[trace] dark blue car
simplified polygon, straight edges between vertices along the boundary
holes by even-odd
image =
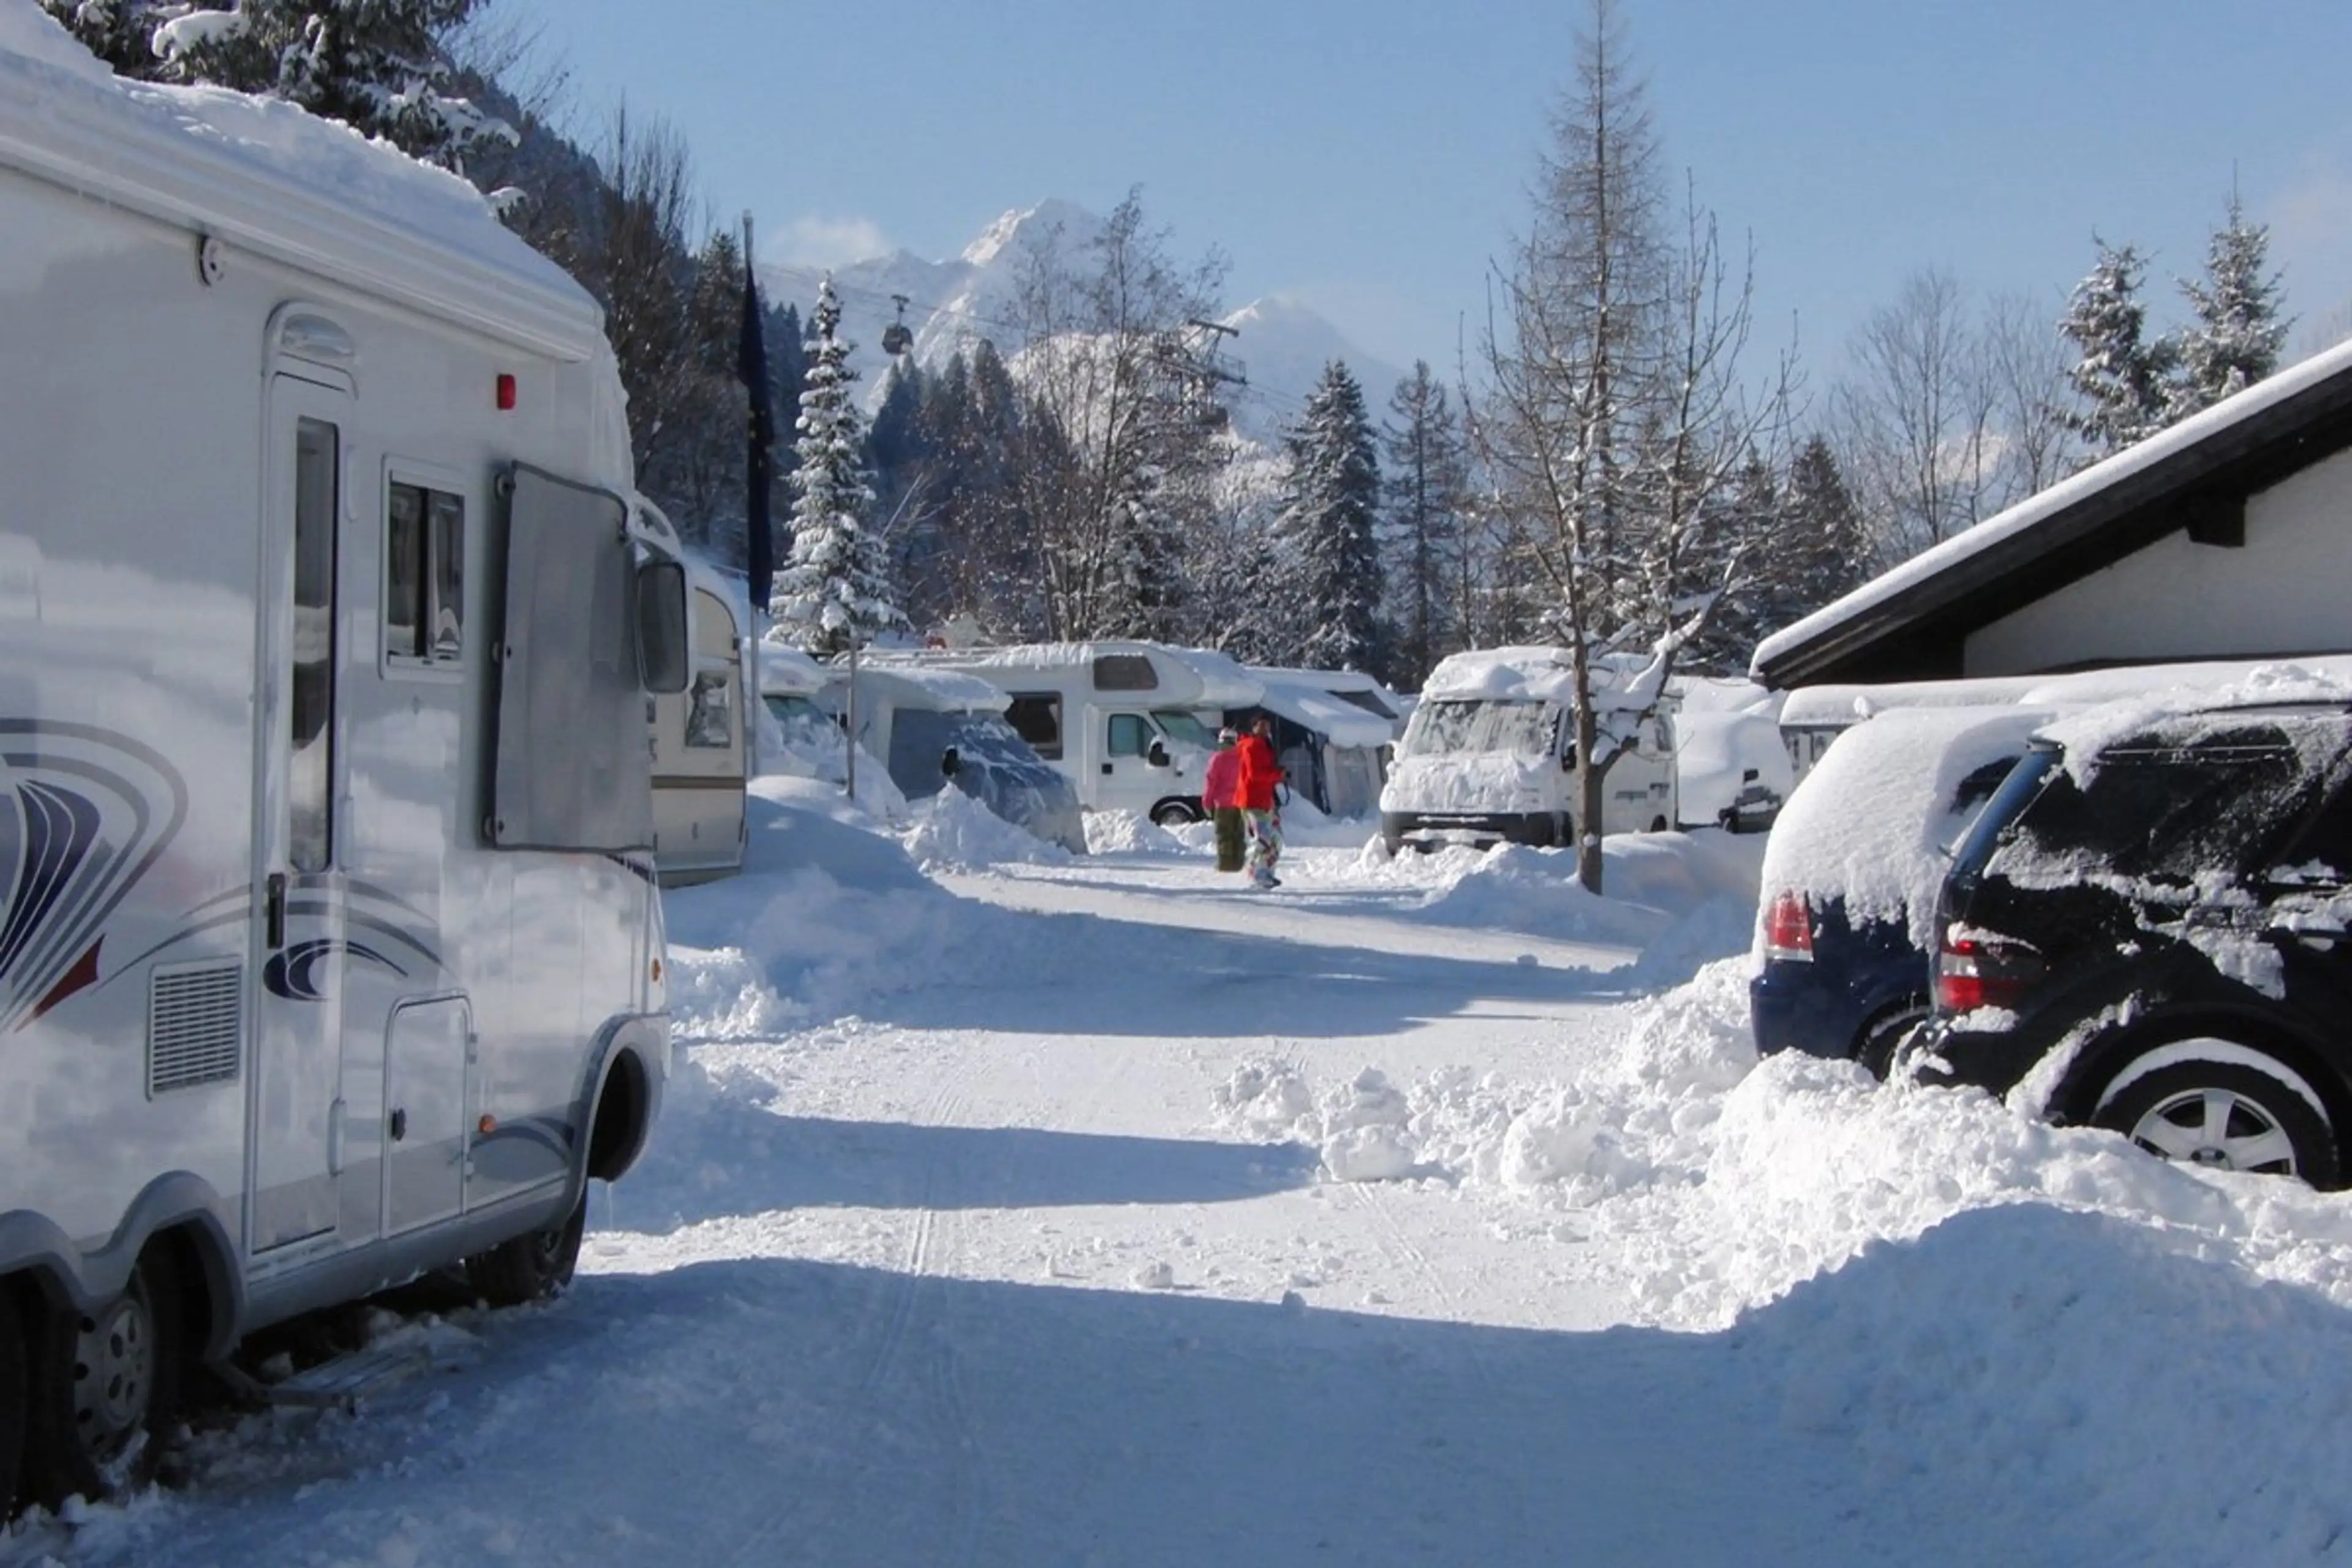
[[[1759,1052],[1797,1051],[1856,1060],[1883,1077],[1895,1045],[1931,1010],[1931,936],[1936,900],[1950,851],[2049,712],[2005,707],[1893,711],[1872,717],[1842,734],[1794,792],[1775,824],[1763,867],[1751,1022]]]

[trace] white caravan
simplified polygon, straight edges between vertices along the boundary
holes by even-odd
[[[1483,846],[1507,841],[1549,847],[1574,844],[1579,826],[1569,649],[1523,646],[1453,655],[1433,668],[1410,720],[1381,797],[1381,832],[1391,849],[1455,843]],[[1593,694],[1605,725],[1624,745],[1606,774],[1602,834],[1671,829],[1678,819],[1672,692],[1653,697],[1639,678],[1647,661],[1602,655],[1592,665]]]
[[[688,563],[693,668],[688,690],[648,700],[653,751],[652,779],[656,863],[664,885],[685,885],[731,875],[740,868],[746,840],[745,788],[752,752],[744,674],[747,645],[740,628],[748,610],[739,584],[691,556]]]
[[[278,103],[119,82],[26,0],[0,0],[0,458],[10,501],[0,536],[0,1495],[93,1494],[152,1457],[194,1362],[218,1364],[255,1328],[468,1259],[478,1291],[514,1301],[569,1275],[592,1179],[626,1171],[655,1119],[668,1058],[644,699],[685,679],[685,582],[667,528],[635,506],[620,384],[592,300],[510,235],[464,184]]]
[[[827,687],[838,685],[846,677],[772,636],[760,640],[753,649],[764,716],[757,742],[758,765],[762,772],[814,778],[835,784],[845,784],[846,770],[846,739],[837,714],[824,704]]]
[[[964,650],[921,656],[926,666],[971,673],[1008,692],[1010,724],[1042,757],[1070,780],[1084,808],[1135,811],[1164,825],[1201,820],[1200,784],[1220,714],[1257,703],[1263,684],[1225,655],[1144,641],[1101,641]]]
[[[892,782],[909,802],[929,799],[952,784],[1001,817],[1074,853],[1085,853],[1086,842],[1077,798],[1067,779],[1043,761],[1004,718],[1010,700],[1003,691],[977,677],[879,656],[861,664],[855,679],[856,728],[864,756],[883,759]],[[841,700],[836,689],[828,689],[827,700]]]
[[[1382,700],[1380,683],[1363,673],[1247,667],[1263,689],[1255,705],[1229,710],[1224,720],[1237,726],[1262,710],[1275,719],[1274,744],[1290,791],[1327,816],[1348,818],[1368,816],[1377,810],[1390,749],[1400,730],[1395,710]]]

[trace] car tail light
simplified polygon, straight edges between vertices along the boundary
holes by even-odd
[[[1774,898],[1766,913],[1763,935],[1764,955],[1768,961],[1811,962],[1814,957],[1811,915],[1803,896],[1794,891],[1782,891]]]
[[[1943,1012],[1959,1014],[1987,1007],[2009,1008],[2043,974],[2046,966],[2041,954],[2027,943],[1971,928],[1953,927],[1946,930],[1938,949],[1936,980],[1937,1005]]]

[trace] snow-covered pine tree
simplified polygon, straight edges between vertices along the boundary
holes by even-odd
[[[283,100],[391,142],[414,156],[456,168],[470,146],[487,136],[512,142],[513,130],[452,89],[456,70],[446,45],[484,0],[40,0],[46,9],[121,74],[140,79],[217,85]]]
[[[2173,418],[2187,417],[2272,374],[2276,369],[2289,322],[2280,315],[2281,286],[2277,273],[2266,274],[2268,226],[2249,224],[2234,189],[2229,202],[2226,225],[2210,235],[2204,281],[2183,280],[2180,286],[2192,309],[2195,321],[2179,334]]]
[[[831,657],[870,643],[876,635],[904,621],[889,580],[887,542],[868,520],[872,496],[864,473],[861,419],[850,389],[856,374],[846,363],[850,345],[839,335],[841,307],[827,274],[810,318],[809,352],[798,425],[792,548],[789,563],[778,576],[770,612],[783,636],[816,655]]]
[[[1393,420],[1383,430],[1386,460],[1386,545],[1391,563],[1388,588],[1391,679],[1414,689],[1439,658],[1465,646],[1453,593],[1465,544],[1462,514],[1468,479],[1467,444],[1445,388],[1424,362],[1416,362],[1412,373],[1397,384],[1389,406]]]
[[[1374,436],[1360,385],[1343,363],[1329,362],[1286,443],[1289,463],[1276,529],[1288,553],[1289,589],[1276,602],[1300,663],[1311,668],[1386,671],[1380,624],[1381,574],[1376,530],[1381,487]]]
[[[2147,336],[2146,310],[2138,296],[2145,263],[2132,246],[2112,247],[2094,237],[2099,253],[2094,268],[2074,289],[2059,331],[2079,349],[2080,358],[2066,374],[2082,405],[2068,416],[2069,426],[2086,440],[2093,461],[2126,448],[2162,428],[2168,421],[2172,394],[2169,384],[2178,353],[2168,340]]]

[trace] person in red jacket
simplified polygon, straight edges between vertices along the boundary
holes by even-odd
[[[1202,793],[1202,807],[1214,822],[1217,866],[1219,872],[1238,872],[1244,868],[1244,831],[1240,799],[1240,762],[1234,731],[1228,727],[1218,731],[1215,750],[1205,765]]]
[[[1270,715],[1260,712],[1236,747],[1240,761],[1240,801],[1250,837],[1248,866],[1254,886],[1265,889],[1280,885],[1273,870],[1279,858],[1281,844],[1276,790],[1286,775],[1276,760],[1272,741],[1274,724]]]

